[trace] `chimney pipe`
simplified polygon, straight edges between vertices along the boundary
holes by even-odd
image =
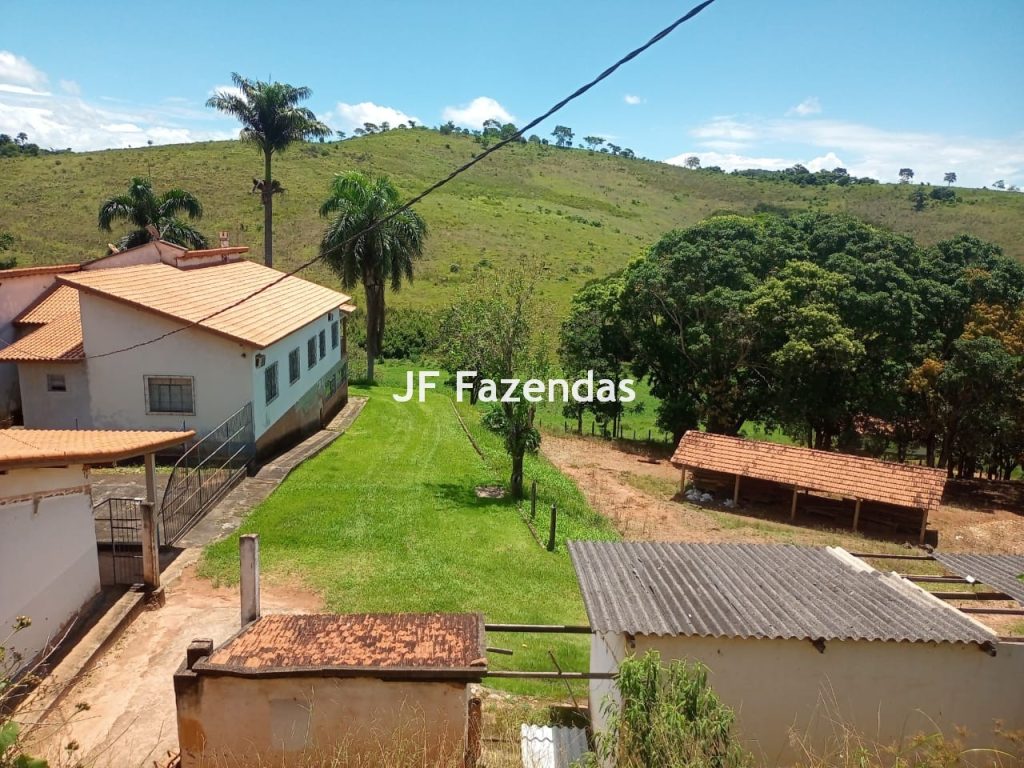
[[[219,231],[219,248],[225,248],[229,247],[229,236],[227,231]]]
[[[260,593],[259,534],[247,534],[241,536],[239,540],[240,560],[241,627],[244,627],[261,616]]]

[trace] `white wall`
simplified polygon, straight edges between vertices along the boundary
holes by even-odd
[[[186,249],[166,243],[156,241],[152,241],[136,247],[99,258],[83,264],[82,269],[87,271],[120,267],[157,263],[164,259],[170,259],[173,265],[173,257],[184,253]]]
[[[48,641],[59,638],[61,630],[100,589],[97,554],[91,497],[87,489],[88,475],[81,465],[63,468],[11,470],[0,475],[0,644],[6,641],[9,628],[18,616],[29,616],[33,622],[30,627],[16,634],[8,645],[21,652],[28,661],[45,647]]]
[[[14,342],[18,334],[12,323],[14,319],[39,298],[55,282],[56,274],[29,275],[20,277],[4,277],[0,273],[0,347]],[[17,365],[12,363],[0,363],[0,417],[8,416],[12,408],[16,408],[20,400]]]
[[[23,363],[18,365],[24,423],[26,427],[42,429],[82,429],[91,428],[89,383],[84,362],[72,363]],[[65,377],[66,392],[50,392],[47,388],[47,374],[59,374]]]
[[[195,429],[200,435],[214,428],[253,398],[252,384],[253,350],[244,345],[205,331],[188,329],[146,346],[112,356],[90,359],[86,362],[89,381],[91,422],[94,428],[171,429]],[[184,324],[84,292],[80,292],[85,352],[88,357],[154,338]],[[146,375],[193,377],[195,414],[146,414]]]
[[[278,366],[278,397],[267,405],[265,393],[265,368],[257,369],[252,365],[252,384],[255,433],[258,438],[300,400],[305,394],[318,385],[319,381],[341,360],[343,346],[340,321],[340,313],[337,309],[332,312],[333,321],[328,320],[326,314],[310,324],[261,351],[266,357],[266,368],[276,362]],[[325,334],[325,354],[311,370],[307,364],[307,341],[318,334],[322,329]],[[299,348],[300,364],[300,378],[293,384],[289,383],[288,355],[295,348]],[[339,321],[339,347],[331,349],[331,323]]]
[[[820,749],[837,734],[836,721],[853,726],[876,743],[892,743],[920,732],[931,733],[940,728],[953,737],[958,726],[969,729],[968,746],[992,746],[994,721],[1001,720],[1007,730],[1024,729],[1024,644],[1001,643],[994,658],[972,645],[881,642],[828,642],[823,654],[806,641],[637,636],[635,650],[638,656],[651,649],[660,651],[663,660],[684,659],[700,661],[710,669],[710,683],[720,699],[736,711],[739,736],[768,765],[788,765],[796,756],[789,737],[793,731]],[[609,638],[592,656],[593,671],[615,670],[615,660],[627,651],[622,635]],[[599,709],[603,691],[591,683],[592,711]],[[598,729],[605,727],[603,716],[594,721]]]

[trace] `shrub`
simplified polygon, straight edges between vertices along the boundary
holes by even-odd
[[[650,765],[665,768],[743,768],[752,765],[752,756],[734,741],[732,732],[735,716],[731,709],[721,703],[708,684],[706,667],[677,660],[663,668],[659,652],[651,651],[640,658],[629,658],[620,663],[617,685],[622,701],[621,707],[610,699],[602,705],[609,722],[608,731],[599,738],[598,749],[601,756],[619,768],[645,768]]]

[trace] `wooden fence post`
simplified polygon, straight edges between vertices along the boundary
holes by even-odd
[[[533,480],[531,486],[531,508],[530,517],[531,521],[535,520],[536,514],[537,490],[537,484],[536,480]]]
[[[557,506],[556,504],[552,504],[551,511],[550,522],[549,537],[547,547],[548,552],[553,552],[555,548],[556,528]]]

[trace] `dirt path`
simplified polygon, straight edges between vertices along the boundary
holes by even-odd
[[[560,469],[575,480],[593,508],[612,520],[623,537],[628,539],[697,542],[777,542],[811,545],[834,545],[863,550],[866,546],[878,551],[890,551],[900,543],[871,540],[845,531],[800,525],[790,525],[784,517],[768,509],[743,506],[735,511],[715,505],[704,506],[673,500],[678,491],[679,471],[663,460],[655,464],[645,462],[641,457],[619,450],[607,441],[545,434],[541,447],[543,454]],[[955,506],[944,506],[930,516],[930,526],[938,530],[941,550],[1024,554],[1024,516],[1005,509],[979,510]]]
[[[184,566],[180,577],[166,588],[166,605],[161,609],[148,611],[135,620],[121,638],[65,696],[61,705],[32,736],[38,752],[51,759],[51,765],[64,765],[59,754],[70,741],[79,742],[77,757],[90,766],[126,768],[132,766],[151,766],[154,760],[165,757],[168,749],[177,749],[177,738],[173,674],[182,661],[188,644],[194,638],[212,638],[217,645],[239,629],[239,600],[237,588],[215,587],[208,581],[195,577],[196,552],[184,555],[194,562]],[[278,583],[265,577],[260,587],[263,612],[286,613],[322,611],[321,597],[302,589]],[[88,703],[89,710],[75,715],[63,726],[79,702]]]

